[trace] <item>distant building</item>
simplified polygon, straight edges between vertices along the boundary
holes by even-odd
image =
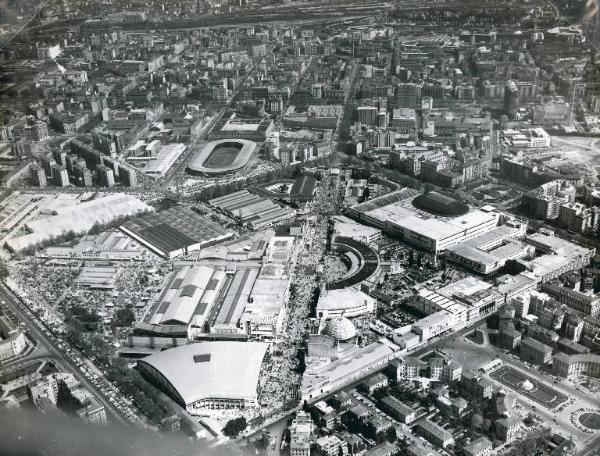
[[[498,338],[500,347],[505,349],[512,350],[516,349],[520,345],[522,336],[521,333],[512,327],[513,328],[508,328],[500,332]]]
[[[385,412],[389,414],[395,419],[405,424],[409,424],[416,419],[416,411],[414,410],[403,402],[393,396],[386,396],[381,400],[381,404],[382,408]]]
[[[57,164],[51,165],[52,178],[54,185],[61,187],[69,186],[70,182],[69,181],[68,171],[67,171],[66,167]]]
[[[77,412],[78,416],[86,421],[90,422],[94,424],[106,424],[107,420],[106,413],[104,406],[94,397],[88,397],[83,403],[81,408]]]
[[[510,118],[514,118],[516,114],[519,107],[519,92],[516,84],[513,80],[508,80],[505,85],[504,94],[504,113],[510,117]]]
[[[568,230],[580,233],[585,233],[590,231],[597,232],[600,225],[600,207],[592,207],[590,208],[579,202],[568,202],[561,205],[559,209],[558,220],[560,225]]]
[[[27,346],[25,335],[19,330],[14,327],[7,317],[0,317],[0,362],[19,355],[24,351]]]
[[[47,183],[46,174],[45,170],[38,164],[33,164],[30,168],[30,178],[33,185],[39,187],[46,187]]]
[[[514,440],[521,426],[521,420],[517,417],[512,415],[495,420],[496,437],[500,440],[504,442],[510,442]]]
[[[376,390],[388,386],[388,379],[383,373],[378,373],[364,380],[360,385],[364,390],[370,394],[373,394]]]
[[[364,456],[394,456],[398,452],[398,448],[393,444],[387,441],[383,442],[367,450],[364,454]]]
[[[493,385],[487,380],[483,378],[479,374],[472,371],[462,372],[461,384],[466,391],[472,396],[477,399],[491,398],[493,394]]]
[[[470,443],[464,447],[463,451],[466,456],[489,456],[492,452],[492,442],[487,438],[482,436],[474,440]]]
[[[347,456],[347,447],[346,442],[342,440],[335,435],[329,435],[327,436],[319,437],[315,443],[316,450],[318,455],[323,456]]]
[[[427,419],[418,422],[414,429],[417,433],[421,435],[431,443],[439,447],[444,448],[454,444],[454,440],[452,433],[434,423]]]
[[[310,456],[310,447],[313,434],[313,423],[309,413],[298,411],[290,427],[290,456]]]
[[[556,353],[553,358],[552,371],[553,375],[569,379],[582,375],[593,377],[600,378],[600,355],[592,354],[578,354],[570,355],[563,353]]]
[[[102,164],[96,167],[97,178],[99,185],[107,187],[111,187],[115,185],[115,179],[113,170]]]
[[[552,348],[530,337],[525,337],[521,343],[521,359],[532,364],[542,365],[549,364],[552,360]]]

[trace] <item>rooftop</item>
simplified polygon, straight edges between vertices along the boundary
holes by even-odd
[[[181,206],[177,206],[163,211],[142,216],[124,224],[121,228],[124,232],[141,241],[162,255],[168,256],[172,253],[193,245],[210,243],[223,240],[233,236],[232,232],[213,222],[207,218]]]
[[[174,389],[186,405],[190,404],[203,399],[218,398],[237,399],[252,399],[256,397],[259,374],[268,344],[259,342],[242,342],[221,341],[194,343],[166,350],[140,360],[138,364],[146,365],[156,370]]]

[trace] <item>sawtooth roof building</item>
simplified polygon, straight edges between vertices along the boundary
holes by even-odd
[[[171,258],[207,247],[233,237],[233,232],[227,230],[221,226],[198,214],[188,209],[178,206],[163,211],[142,216],[124,224],[120,229],[125,233],[163,257]]]
[[[199,265],[182,267],[173,274],[159,297],[155,311],[149,322],[150,324],[171,325],[189,325],[193,327],[202,328],[211,312],[225,281],[225,271]]]

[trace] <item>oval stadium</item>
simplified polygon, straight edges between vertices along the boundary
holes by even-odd
[[[188,165],[188,172],[205,176],[229,174],[241,170],[245,167],[252,156],[256,148],[256,143],[252,141],[237,139],[233,140],[229,139],[219,140],[208,142],[194,157]]]

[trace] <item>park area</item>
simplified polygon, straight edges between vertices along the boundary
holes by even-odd
[[[579,423],[588,429],[597,431],[600,430],[600,413],[596,412],[586,412],[579,416]]]
[[[503,366],[489,375],[491,378],[509,387],[524,396],[549,409],[553,409],[568,399],[567,396],[561,393],[537,380],[509,366]]]

